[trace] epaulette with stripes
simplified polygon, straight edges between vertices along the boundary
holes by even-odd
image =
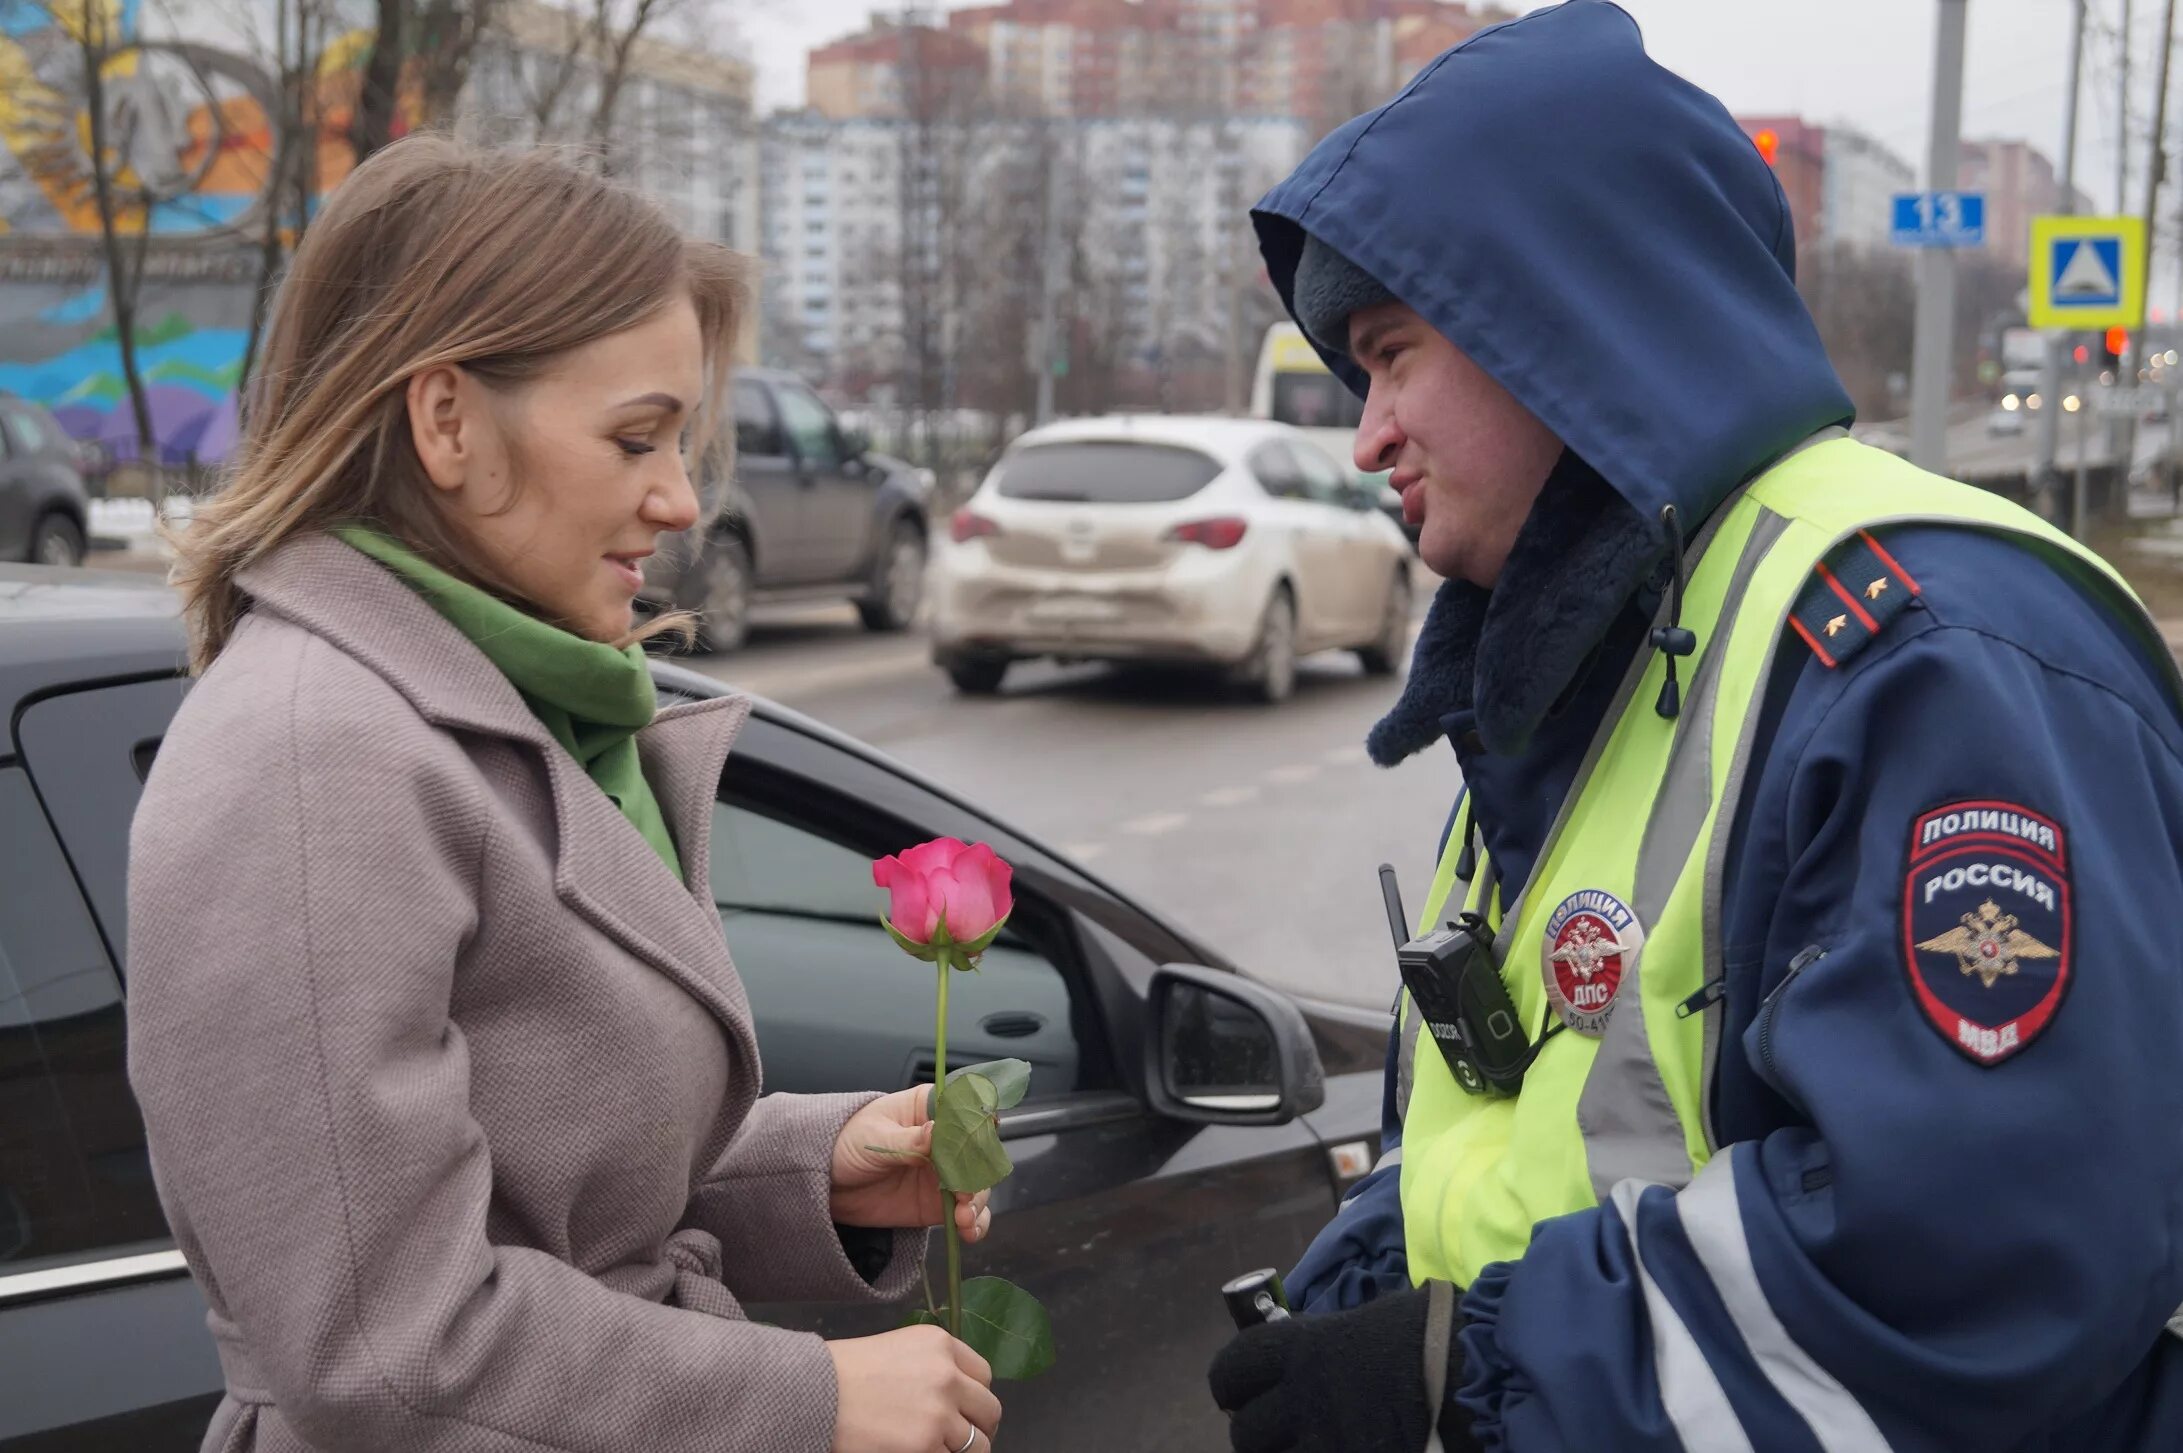
[[[1832,559],[1816,565],[1813,578],[1799,598],[1789,620],[1792,628],[1825,667],[1836,668],[1863,649],[1920,594],[1917,583],[1870,532],[1860,532],[1835,551]]]

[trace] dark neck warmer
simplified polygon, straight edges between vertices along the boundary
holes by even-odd
[[[1607,481],[1573,452],[1565,449],[1526,519],[1495,587],[1489,591],[1463,581],[1446,581],[1429,609],[1402,696],[1367,737],[1367,752],[1382,767],[1394,765],[1435,742],[1443,733],[1442,718],[1472,709],[1484,748],[1498,754],[1518,755],[1622,610],[1661,565],[1669,547],[1660,524],[1642,518]]]

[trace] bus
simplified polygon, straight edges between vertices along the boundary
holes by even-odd
[[[1263,340],[1254,378],[1250,408],[1253,417],[1287,423],[1301,430],[1364,486],[1375,491],[1380,507],[1415,541],[1416,531],[1403,524],[1400,498],[1387,482],[1388,472],[1365,474],[1354,465],[1355,432],[1362,416],[1363,403],[1330,371],[1299,327],[1285,320],[1270,326]]]

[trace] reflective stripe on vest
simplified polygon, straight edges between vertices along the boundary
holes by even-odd
[[[1709,1102],[1722,1008],[1678,1016],[1677,1007],[1723,973],[1719,925],[1728,831],[1752,755],[1759,701],[1793,605],[1821,559],[1859,530],[1904,523],[1954,524],[2032,538],[2076,558],[2154,642],[2159,634],[2110,567],[2026,511],[1985,492],[1943,480],[1845,438],[1805,447],[1721,507],[1689,552],[1681,623],[1698,637],[1682,713],[1665,721],[1652,708],[1665,670],[1655,652],[1641,652],[1628,672],[1538,858],[1531,883],[1503,912],[1482,850],[1470,882],[1454,875],[1470,808],[1450,835],[1420,927],[1439,924],[1457,891],[1496,928],[1495,955],[1514,1003],[1535,1040],[1551,1016],[1544,980],[1546,922],[1573,893],[1605,891],[1633,910],[1643,943],[1622,959],[1622,977],[1600,1039],[1562,1032],[1541,1050],[1516,1098],[1473,1097],[1459,1088],[1436,1049],[1416,1049],[1418,1015],[1404,997],[1396,1098],[1404,1120],[1401,1192],[1411,1278],[1468,1284],[1487,1263],[1520,1256],[1537,1221],[1600,1203],[1623,1181],[1682,1188],[1714,1154]]]

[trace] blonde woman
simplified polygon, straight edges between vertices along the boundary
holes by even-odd
[[[275,303],[239,467],[184,538],[179,573],[200,679],[165,741],[135,824],[131,876],[131,1059],[164,1206],[206,1298],[229,1389],[204,1444],[216,1450],[751,1450],[766,1453],[956,1453],[986,1446],[1001,1413],[982,1359],[930,1326],[835,1343],[745,1321],[741,1300],[891,1298],[913,1286],[941,1193],[916,1152],[928,1143],[921,1096],[760,1096],[761,1066],[748,1008],[709,899],[708,835],[718,775],[747,707],[730,698],[659,712],[631,626],[643,557],[699,514],[683,454],[704,447],[746,295],[741,258],[686,238],[628,192],[544,154],[485,155],[423,137],[392,146],[348,178],[313,224]],[[953,1204],[966,1237],[990,1224],[982,1195]]]

